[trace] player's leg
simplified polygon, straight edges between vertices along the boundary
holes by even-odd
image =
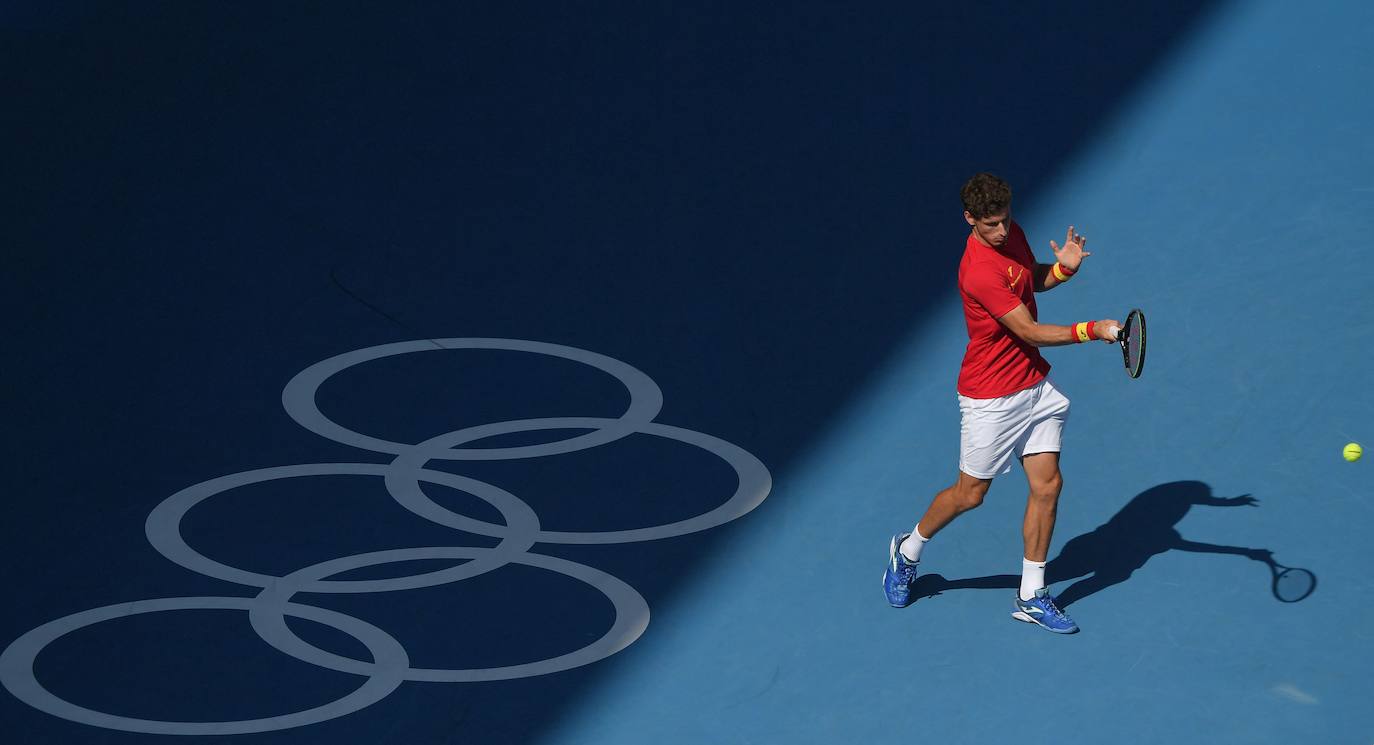
[[[919,562],[926,543],[958,516],[981,505],[993,480],[974,477],[960,471],[954,484],[938,493],[911,533],[896,537],[898,547],[903,559],[912,564]]]
[[[916,577],[916,566],[925,543],[957,516],[977,507],[981,504],[995,475],[1008,471],[1021,435],[1033,409],[1034,392],[1019,392],[1003,398],[981,400],[959,397],[962,417],[959,472],[954,484],[938,493],[912,532],[894,534],[889,545],[889,559],[884,575],[884,589],[889,603],[895,607],[904,607],[912,602],[911,589]]]
[[[1057,507],[1063,484],[1058,452],[1043,452],[1026,456],[1021,460],[1028,481],[1029,491],[1023,525],[1024,554],[1021,599],[1028,600],[1036,590],[1045,586],[1044,569],[1057,515]]]
[[[1029,493],[1023,527],[1025,558],[1042,563],[1046,562],[1057,514],[1057,507],[1063,484],[1058,452],[1043,452],[1026,456],[1021,460],[1027,477]]]
[[[960,471],[955,483],[937,494],[915,528],[915,532],[925,540],[929,540],[958,516],[981,505],[990,487],[992,479],[979,478]],[[908,552],[908,558],[917,559]]]
[[[884,590],[890,604],[896,607],[904,607],[912,602],[911,589],[915,582],[917,567],[925,543],[957,516],[979,506],[983,501],[992,479],[979,479],[961,471],[953,485],[939,492],[911,533],[893,535],[889,547],[889,559],[884,575]]]
[[[1031,426],[1020,449],[1023,468],[1026,474],[1029,491],[1023,523],[1023,541],[1022,581],[1015,600],[1014,619],[1035,623],[1057,633],[1071,633],[1078,630],[1077,625],[1059,609],[1045,582],[1045,570],[1063,484],[1059,455],[1063,428],[1069,409],[1069,401],[1047,381],[1042,384]]]

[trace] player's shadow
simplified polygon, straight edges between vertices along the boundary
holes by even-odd
[[[1050,586],[1077,579],[1073,584],[1055,593],[1059,604],[1063,608],[1090,595],[1125,581],[1152,557],[1170,550],[1243,556],[1277,569],[1270,550],[1196,542],[1184,538],[1175,527],[1194,505],[1225,507],[1257,506],[1258,501],[1249,495],[1227,498],[1215,497],[1207,484],[1195,481],[1178,481],[1155,486],[1136,496],[1106,523],[1091,531],[1069,540],[1048,564],[1046,578]],[[938,574],[919,576],[912,592],[919,599],[958,589],[1010,589],[1019,587],[1020,575],[1008,574],[949,580]],[[1275,588],[1276,598],[1292,603],[1292,598],[1280,596]],[[1298,600],[1311,593],[1310,587]]]

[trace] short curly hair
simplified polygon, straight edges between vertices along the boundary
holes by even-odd
[[[968,180],[961,189],[961,197],[964,209],[976,219],[1003,213],[1009,209],[1012,197],[1011,187],[1002,179],[989,173],[978,173]]]

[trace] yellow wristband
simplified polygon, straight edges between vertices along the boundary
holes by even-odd
[[[1077,342],[1082,343],[1087,342],[1091,340],[1091,336],[1089,332],[1089,322],[1081,322],[1074,325],[1073,329]]]
[[[1059,262],[1055,262],[1052,267],[1052,272],[1056,279],[1061,282],[1067,281],[1074,273],[1066,271]]]

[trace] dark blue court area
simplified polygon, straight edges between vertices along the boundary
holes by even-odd
[[[199,742],[287,745],[497,743],[519,745],[958,743],[1374,744],[1371,460],[1343,461],[1345,443],[1373,444],[1374,234],[1374,5],[1352,2],[860,4],[809,0],[795,3],[9,3],[0,8],[6,439],[1,537],[7,592],[0,628],[0,730],[6,743],[81,745]],[[1038,297],[1040,320],[1061,325],[1146,310],[1150,334],[1145,374],[1130,380],[1113,345],[1047,348],[1054,381],[1072,400],[1048,579],[1083,632],[1064,637],[1012,620],[1027,484],[1019,466],[926,547],[914,605],[892,609],[878,586],[891,534],[908,530],[957,471],[960,419],[953,386],[967,339],[954,278],[966,235],[958,187],[979,170],[1000,174],[1016,189],[1013,211],[1041,262],[1073,224],[1093,252],[1070,283]]]

